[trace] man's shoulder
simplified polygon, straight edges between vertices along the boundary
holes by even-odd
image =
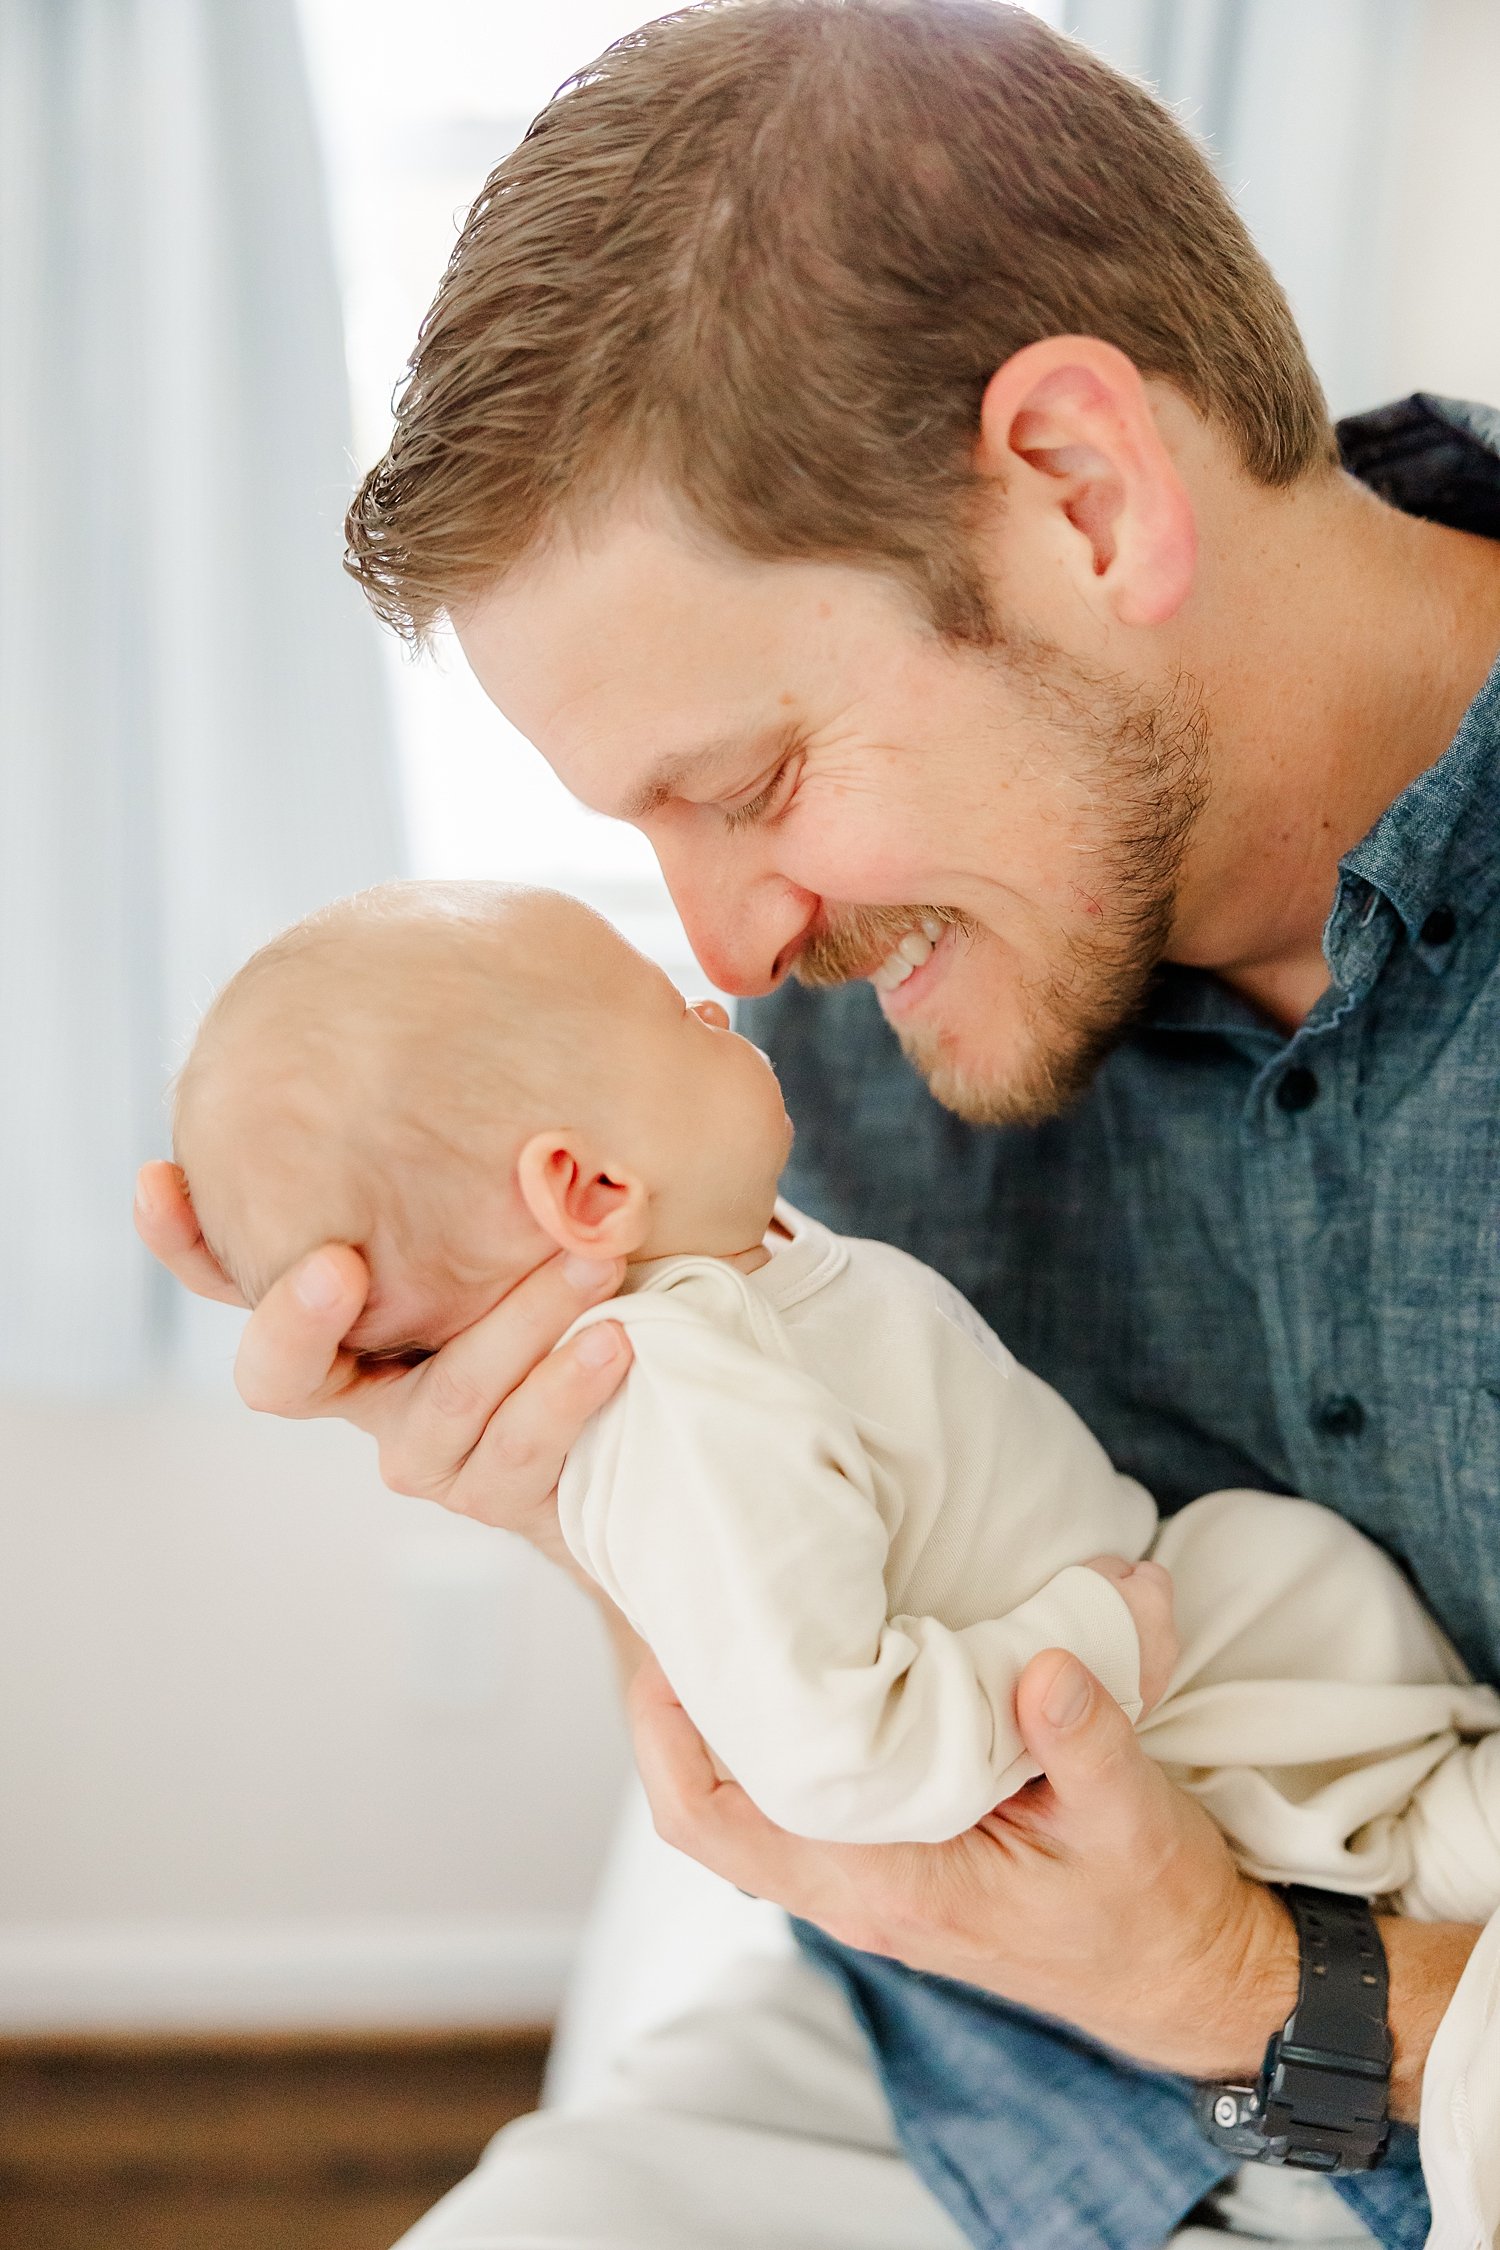
[[[1500,540],[1500,408],[1419,392],[1338,423],[1337,433],[1343,467],[1396,508],[1431,521]]]

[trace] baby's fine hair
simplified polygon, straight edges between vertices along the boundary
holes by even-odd
[[[331,1239],[361,1240],[368,1210],[397,1230],[429,1241],[452,1230],[415,1182],[442,1177],[445,1205],[453,1200],[454,1173],[491,1168],[556,1101],[559,1078],[587,1054],[586,999],[549,974],[549,950],[534,939],[542,918],[570,910],[597,920],[589,908],[560,894],[498,883],[411,881],[386,884],[332,903],[277,935],[250,957],[206,1010],[173,1090],[173,1145],[206,1240],[252,1304],[272,1280],[236,1250],[250,1196],[280,1180],[338,1174]]]

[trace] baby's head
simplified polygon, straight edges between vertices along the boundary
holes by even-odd
[[[205,1239],[252,1304],[287,1267],[325,1240],[358,1246],[372,1268],[369,1298],[348,1344],[374,1357],[430,1351],[490,1308],[508,1288],[558,1247],[589,1257],[644,1258],[682,1252],[729,1256],[754,1246],[767,1228],[791,1133],[772,1069],[712,1003],[691,1010],[668,978],[589,908],[559,893],[482,884],[395,883],[336,904],[272,940],[232,979],[207,1013],[177,1085],[173,1141]]]

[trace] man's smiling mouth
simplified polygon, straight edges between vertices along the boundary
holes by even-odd
[[[910,979],[912,975],[928,961],[944,935],[944,924],[934,915],[924,915],[918,926],[905,933],[891,952],[868,974],[870,981],[880,993],[893,992]]]
[[[884,1001],[926,971],[935,953],[949,951],[943,941],[952,934],[972,935],[973,925],[957,910],[928,903],[898,907],[834,909],[835,918],[805,944],[793,965],[793,975],[812,989],[829,989],[861,981],[870,981]]]

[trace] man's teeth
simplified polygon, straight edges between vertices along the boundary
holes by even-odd
[[[869,976],[877,991],[888,992],[896,989],[929,959],[943,933],[943,925],[934,915],[923,916],[920,927],[906,933],[891,953]]]

